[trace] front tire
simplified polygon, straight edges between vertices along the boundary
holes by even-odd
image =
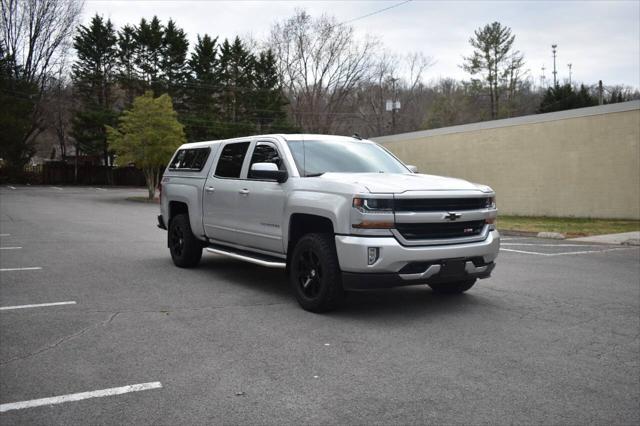
[[[182,268],[191,268],[197,266],[201,258],[203,246],[201,242],[193,234],[191,229],[188,215],[184,214],[180,214],[172,218],[169,225],[168,236],[168,243],[172,259],[175,265]]]
[[[471,288],[476,282],[476,278],[472,278],[467,280],[454,282],[450,282],[434,283],[428,284],[434,292],[441,294],[459,294],[465,292]]]
[[[333,236],[328,234],[307,234],[300,239],[295,246],[290,260],[289,275],[289,281],[298,302],[305,310],[318,313],[325,312],[333,309],[340,303],[344,296],[344,292],[341,280],[341,274],[337,257]]]

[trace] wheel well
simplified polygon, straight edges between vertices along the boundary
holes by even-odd
[[[325,217],[307,214],[293,214],[290,219],[289,228],[289,240],[287,253],[290,254],[292,249],[300,238],[306,234],[311,233],[322,233],[333,234],[334,232],[333,225],[330,219]]]
[[[179,214],[187,214],[188,216],[188,206],[186,203],[174,201],[170,201],[172,202],[169,202],[169,222],[170,222],[172,218]]]

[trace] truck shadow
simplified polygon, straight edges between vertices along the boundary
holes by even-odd
[[[483,297],[474,294],[474,288],[465,294],[457,295],[442,295],[434,293],[427,285],[418,285],[383,290],[361,291],[348,292],[344,301],[338,309],[325,315],[333,317],[354,318],[362,318],[382,315],[391,317],[400,316],[408,318],[447,312],[451,313],[464,312],[489,304]],[[260,292],[280,300],[284,303],[290,302],[293,308],[300,309],[297,304],[290,288],[286,274],[283,270],[266,268],[240,261],[221,257],[205,256],[199,269],[204,270],[214,277],[228,281],[231,285],[240,286],[247,290]],[[478,286],[483,282],[479,281]]]

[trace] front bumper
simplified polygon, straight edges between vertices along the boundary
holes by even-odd
[[[497,230],[491,230],[483,241],[460,244],[455,244],[420,246],[403,246],[394,237],[365,237],[336,235],[335,240],[338,257],[343,276],[343,285],[347,289],[383,288],[439,281],[452,281],[470,278],[487,278],[495,266],[494,262],[499,252],[500,236]],[[367,265],[367,252],[369,247],[379,247],[379,257],[373,265]],[[453,274],[447,264],[455,260],[460,267]]]

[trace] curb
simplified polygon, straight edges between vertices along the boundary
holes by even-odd
[[[515,236],[532,237],[536,237],[538,233],[534,232],[526,231],[506,230],[498,229],[498,230],[501,235],[508,236]]]
[[[560,233],[554,232],[539,232],[537,235],[538,238],[555,239],[559,240],[563,240],[566,239],[565,235]]]
[[[640,239],[630,239],[625,241],[624,240],[621,244],[623,245],[630,246],[640,246]]]

